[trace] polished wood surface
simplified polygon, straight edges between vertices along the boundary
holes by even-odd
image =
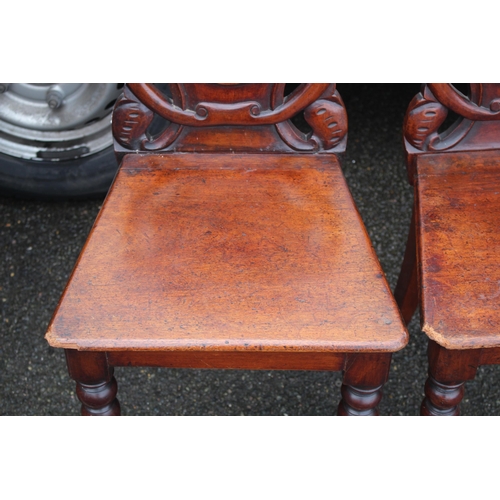
[[[420,414],[439,416],[460,414],[460,403],[464,395],[466,381],[474,379],[478,366],[486,364],[500,364],[500,183],[500,84],[470,84],[469,97],[464,96],[449,84],[427,84],[411,102],[405,118],[404,133],[409,179],[415,190],[415,207],[404,259],[395,294],[405,320],[409,322],[416,308],[420,304],[422,329],[429,336],[428,357],[430,367]],[[458,120],[447,130],[440,130],[449,110],[459,114]]]
[[[423,321],[423,329],[427,335],[444,347],[451,349],[462,349],[500,346],[500,179],[499,156],[496,150],[463,154],[455,153],[422,156],[418,161],[418,205],[420,265],[423,271],[421,293]]]
[[[407,335],[389,289],[348,190],[336,157],[268,155],[264,164],[258,155],[178,155],[167,156],[127,156],[75,270],[47,335],[51,346],[95,350],[168,350],[267,351],[395,351],[406,345]]]
[[[87,416],[116,416],[121,414],[120,405],[116,397],[117,391],[117,382],[113,375],[114,370],[113,366],[109,365],[106,354],[101,352],[82,352],[72,349],[67,349],[65,352],[69,374],[73,379],[77,381],[76,390],[77,395],[82,403],[82,415]]]
[[[281,370],[342,371],[347,367],[349,358],[345,353],[329,352],[303,352],[245,351],[183,350],[129,351],[107,351],[106,355],[110,366],[140,366],[176,368],[212,369]]]

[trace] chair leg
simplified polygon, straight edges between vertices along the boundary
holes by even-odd
[[[414,314],[419,302],[418,287],[416,247],[416,210],[414,205],[413,209],[409,233],[405,253],[401,270],[394,293],[396,301],[401,311],[405,324],[409,323]]]
[[[345,416],[374,416],[379,415],[378,406],[382,397],[382,388],[388,377],[392,353],[372,353],[368,354],[353,354],[347,355],[341,390],[342,398],[339,404],[338,411],[338,415]]]
[[[458,416],[460,412],[460,404],[463,398],[465,390],[465,381],[474,379],[479,363],[480,349],[462,350],[448,350],[438,344],[433,340],[429,340],[428,350],[429,366],[429,376],[425,385],[425,397],[421,406],[421,415],[428,416]]]
[[[117,390],[117,383],[113,375],[113,367],[109,366],[107,361],[106,354],[101,352],[79,351],[71,349],[66,349],[66,356],[69,374],[76,382],[76,392],[79,399],[82,403],[81,414],[87,416],[115,416],[120,415],[120,405],[116,398]]]

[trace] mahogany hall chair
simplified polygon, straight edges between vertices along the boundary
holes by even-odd
[[[429,374],[425,387],[425,398],[420,409],[422,415],[458,415],[466,381],[475,377],[478,366],[500,363],[500,84],[471,84],[468,98],[450,84],[427,84],[411,102],[405,117],[404,134],[409,179],[414,188],[414,211],[404,260],[395,295],[406,323],[410,321],[419,302],[422,328],[429,338],[428,352]],[[453,125],[440,134],[440,128],[447,116],[449,109],[459,117]]]
[[[46,337],[51,346],[65,349],[70,377],[74,379],[84,415],[116,415],[120,413],[113,366],[138,366],[235,369],[324,370],[343,371],[342,399],[337,412],[342,415],[376,415],[393,352],[405,347],[409,336],[341,172],[338,156],[346,147],[347,113],[334,84],[301,84],[288,94],[284,84],[171,84],[163,90],[152,84],[128,84],[114,109],[113,126],[116,153],[122,165],[81,254],[51,322]],[[301,114],[310,130],[303,132],[293,124]]]

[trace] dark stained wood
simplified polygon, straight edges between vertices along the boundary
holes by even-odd
[[[414,206],[412,213],[412,217],[402,266],[398,281],[394,293],[395,299],[401,311],[401,313],[406,324],[410,322],[419,304],[419,297],[418,276],[416,248],[416,226],[415,222],[416,214]]]
[[[264,352],[260,351],[246,352],[222,351],[224,352],[203,351],[108,351],[107,357],[110,364],[114,366],[141,366],[175,368],[220,369],[282,370],[340,371],[342,371],[346,363],[346,355],[342,353],[292,352]]]
[[[490,348],[486,349],[481,349],[481,355],[479,363],[480,365],[499,364],[500,364],[500,348]]]
[[[474,379],[479,364],[481,353],[481,349],[452,350],[443,347],[436,342],[430,339],[428,346],[429,374],[425,387],[425,396],[421,409],[421,414],[427,416],[457,416],[460,412],[459,406],[464,394],[464,381]]]
[[[445,384],[457,384],[474,378],[480,362],[481,353],[481,349],[475,349],[453,350],[443,347],[433,340],[429,340],[428,349],[429,373],[439,382]]]
[[[459,405],[463,398],[464,394],[464,382],[455,384],[444,384],[437,382],[430,374],[425,385],[425,397],[421,406],[421,416],[457,416],[461,413]]]
[[[70,376],[77,382],[76,391],[78,397],[82,403],[81,413],[85,416],[120,416],[120,405],[116,398],[117,390],[117,383],[113,375],[113,367],[109,365],[105,353],[99,352],[81,352],[71,349],[66,349],[65,351],[68,369]]]
[[[339,404],[338,411],[338,415],[345,416],[374,416],[379,414],[377,407],[381,400],[382,396],[382,390],[383,384],[388,380],[391,358],[392,354],[388,353],[384,355],[380,355],[371,353],[363,353],[359,354],[351,354],[346,357],[346,362],[343,374],[343,383],[341,389],[342,399]]]
[[[52,346],[66,349],[70,374],[77,382],[77,391],[85,414],[119,414],[112,366],[147,366],[246,369],[343,370],[344,380],[339,415],[376,415],[393,352],[407,345],[407,332],[344,179],[335,153],[345,150],[348,117],[334,84],[302,84],[285,96],[285,84],[170,84],[170,97],[148,84],[129,84],[115,107],[113,125],[116,153],[122,164],[54,315],[46,337]],[[290,119],[300,111],[312,130],[308,133],[298,130]],[[153,134],[157,114],[170,121]]]
[[[422,330],[429,336],[429,375],[421,410],[422,415],[459,415],[459,403],[463,399],[465,381],[473,379],[480,364],[500,364],[500,203],[500,84],[472,84],[469,99],[448,84],[428,84],[411,102],[405,119],[404,132],[409,178],[415,189],[414,232],[411,228],[404,261],[395,295],[406,322],[410,320],[417,301],[420,300]],[[440,132],[439,128],[447,115],[449,109],[459,114],[459,120],[448,130]],[[417,280],[413,276],[413,262],[418,267]]]

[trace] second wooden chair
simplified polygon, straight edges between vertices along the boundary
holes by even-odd
[[[428,335],[429,376],[425,386],[425,397],[421,409],[422,415],[458,415],[466,381],[474,378],[479,365],[500,364],[500,96],[500,84],[471,84],[469,99],[449,84],[427,84],[411,103],[405,117],[404,132],[410,182],[414,185],[414,211],[403,266],[395,294],[407,323],[420,302],[422,330]],[[440,129],[449,111],[455,112],[459,118],[449,129],[440,134]]]

